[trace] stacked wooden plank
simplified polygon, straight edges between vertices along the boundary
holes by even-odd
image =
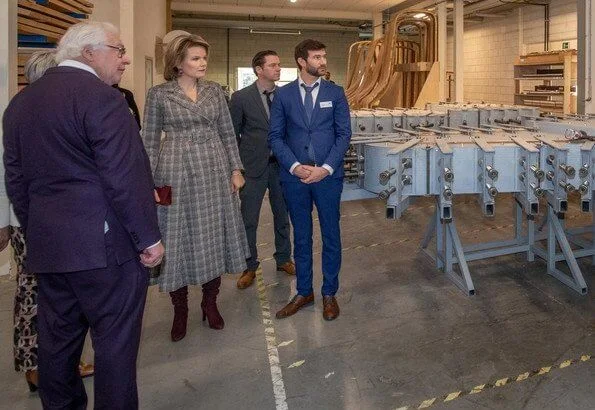
[[[42,48],[53,48],[69,27],[89,17],[93,10],[93,3],[86,0],[18,0],[17,18],[18,30],[18,50],[19,54],[18,63],[18,82],[20,87],[27,85],[23,73],[25,64],[31,53]]]

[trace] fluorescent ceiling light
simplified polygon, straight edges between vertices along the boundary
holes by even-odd
[[[425,13],[418,13],[413,16],[413,17],[417,19],[421,19],[427,16],[426,15]]]
[[[280,30],[279,31],[275,30],[266,30],[250,29],[250,33],[253,34],[262,34],[283,35],[302,35],[301,30],[290,31]]]

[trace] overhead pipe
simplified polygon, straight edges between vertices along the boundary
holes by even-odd
[[[550,23],[550,15],[549,4],[545,4],[544,7],[544,25],[545,23],[544,32],[544,51],[549,51]]]
[[[298,21],[294,22],[263,21],[247,20],[231,20],[184,17],[173,17],[173,24],[174,28],[210,27],[219,28],[239,29],[248,30],[252,29],[271,30],[291,29],[302,30],[330,31],[353,32],[359,32],[359,28],[354,26],[345,26],[337,24],[327,23],[302,23]]]
[[[549,51],[550,26],[550,15],[549,2],[543,3],[537,3],[529,1],[513,1],[499,0],[500,3],[505,4],[527,5],[544,6],[544,51]]]

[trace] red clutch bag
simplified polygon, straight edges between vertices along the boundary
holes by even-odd
[[[165,206],[171,205],[172,201],[172,187],[168,185],[163,185],[165,186],[155,187],[155,190],[160,199],[157,203],[157,204]]]

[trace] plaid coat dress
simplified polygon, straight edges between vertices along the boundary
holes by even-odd
[[[146,101],[142,131],[143,139],[152,167],[156,186],[168,185],[172,186],[172,205],[158,207],[159,224],[165,249],[165,254],[159,275],[153,282],[158,283],[161,291],[173,291],[187,285],[203,284],[225,273],[236,273],[246,269],[245,261],[249,253],[238,195],[231,193],[231,171],[242,167],[230,114],[220,84],[200,79],[197,86],[197,102],[192,102],[175,80],[150,88]],[[161,140],[162,130],[166,136]]]

